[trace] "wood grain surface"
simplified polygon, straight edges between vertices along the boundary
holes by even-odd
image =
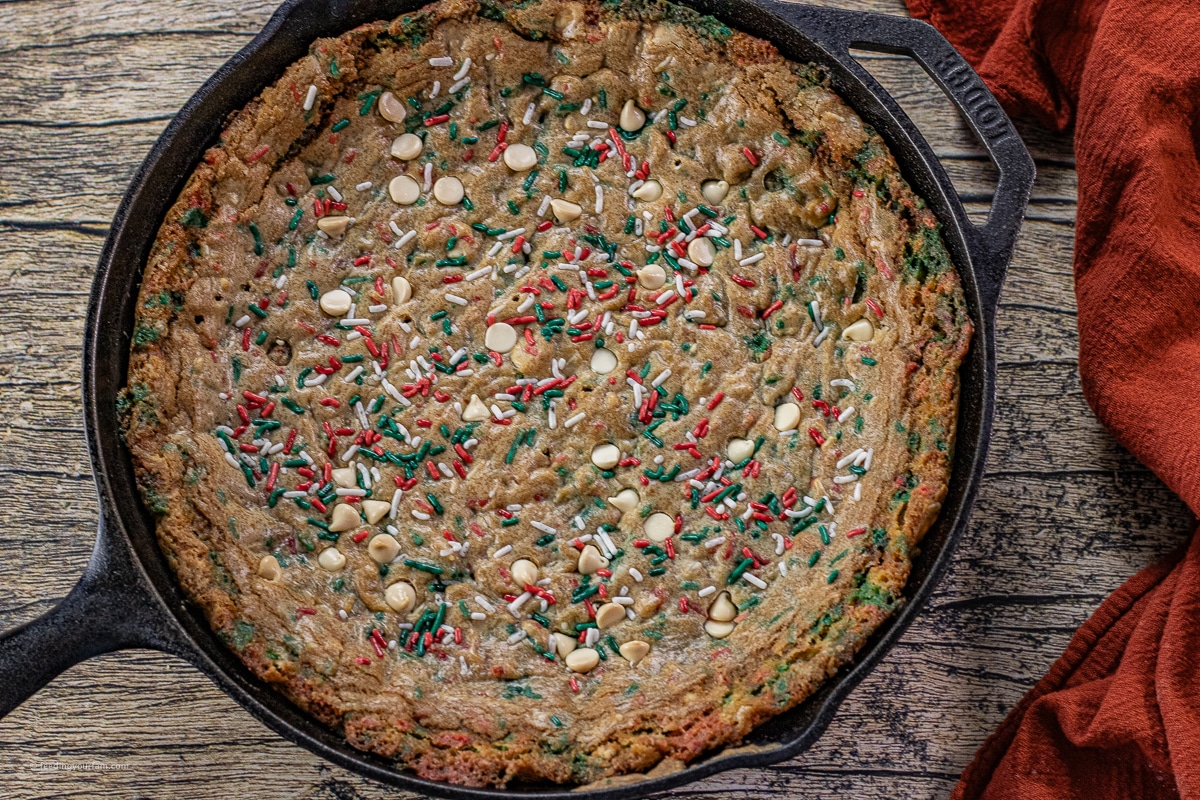
[[[836,797],[944,798],[980,743],[1059,654],[1074,630],[1115,586],[1180,543],[1192,522],[1186,508],[1099,427],[1080,393],[1071,261],[1077,180],[1070,139],[1022,124],[1039,176],[999,309],[999,407],[987,476],[968,531],[934,597],[897,646],[845,702],[826,734],[801,757],[770,769],[731,771],[673,793],[679,798]],[[178,108],[222,62],[250,40],[275,8],[272,0],[123,0],[0,0],[0,410],[0,630],[25,622],[51,608],[78,580],[91,549],[97,511],[81,426],[80,351],[89,285],[110,220],[130,175]],[[333,766],[271,733],[186,663],[158,653],[135,651],[100,657],[70,670],[0,723],[0,747],[7,758],[0,793],[5,798],[384,798],[402,794]],[[945,98],[917,67],[902,57],[871,56],[865,59],[928,135],[974,214],[983,216],[993,190],[994,170]],[[837,5],[902,14],[902,0],[838,0]]]

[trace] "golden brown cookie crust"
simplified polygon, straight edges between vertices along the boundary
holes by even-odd
[[[167,215],[146,265],[122,414],[142,491],[179,583],[250,669],[353,742],[432,779],[484,786],[531,778],[579,784],[696,757],[800,702],[845,663],[901,601],[913,549],[934,519],[946,492],[957,410],[957,372],[972,333],[961,289],[932,215],[908,187],[882,141],[828,88],[815,68],[785,61],[771,45],[666,2],[481,3],[452,0],[322,41],[231,120]]]

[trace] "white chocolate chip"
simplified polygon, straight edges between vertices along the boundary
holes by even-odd
[[[565,634],[556,632],[553,635],[555,642],[557,654],[565,659],[568,656],[578,647],[578,643],[576,639]]]
[[[400,546],[398,542],[392,535],[384,533],[373,536],[368,545],[368,553],[372,559],[381,564],[388,563],[397,557],[400,551]]]
[[[706,201],[713,205],[719,205],[724,200],[728,193],[730,188],[729,184],[723,180],[710,179],[703,182],[701,186],[701,192]]]
[[[508,146],[503,153],[504,164],[513,172],[525,172],[537,165],[537,155],[533,148],[524,144],[516,143]]]
[[[633,510],[641,500],[639,494],[634,488],[624,488],[613,497],[608,498],[608,503],[623,512],[627,512]]]
[[[714,620],[708,620],[704,626],[705,631],[714,639],[723,639],[730,635],[734,629],[734,624],[730,622],[721,622]]]
[[[718,622],[731,622],[737,616],[738,611],[731,598],[728,592],[721,592],[711,605],[708,614],[709,618]]]
[[[326,216],[317,220],[317,228],[333,239],[342,236],[349,226],[351,219],[346,216]]]
[[[596,348],[593,353],[590,362],[590,366],[593,371],[599,374],[606,374],[614,370],[618,365],[618,359],[614,353],[606,348]]]
[[[258,565],[257,574],[262,578],[270,582],[276,582],[281,576],[282,571],[276,558],[270,555],[265,555],[260,561]]]
[[[411,205],[419,199],[420,193],[420,185],[412,178],[405,175],[394,177],[390,182],[388,189],[389,195],[394,202],[400,205]]]
[[[583,575],[590,575],[608,566],[609,561],[601,555],[599,550],[593,544],[586,544],[580,554],[576,569]]]
[[[407,115],[407,110],[403,102],[391,92],[383,92],[378,101],[378,109],[380,114],[385,120],[395,123],[400,123],[404,121]]]
[[[633,99],[629,99],[624,105],[619,116],[619,124],[622,129],[631,133],[641,130],[646,121],[646,115],[637,105]]]
[[[411,284],[404,276],[395,276],[391,282],[393,304],[398,305],[406,302],[412,297],[413,293]]]
[[[387,587],[385,591],[385,600],[389,607],[399,613],[405,613],[409,611],[415,606],[417,597],[415,588],[409,583],[405,581],[400,581]]]
[[[438,179],[433,187],[434,198],[443,205],[452,206],[461,202],[466,194],[463,185],[459,178],[452,176],[445,176]]]
[[[603,605],[597,610],[595,619],[598,629],[605,630],[614,626],[626,618],[625,609],[622,605],[610,602]]]
[[[491,416],[491,413],[477,395],[472,394],[467,405],[462,412],[462,420],[468,422],[476,422],[486,420]]]
[[[773,423],[775,428],[779,431],[784,432],[794,430],[798,427],[802,414],[800,406],[795,403],[789,402],[781,404],[775,408]]]
[[[347,292],[339,288],[331,290],[323,294],[320,299],[319,304],[322,311],[331,316],[343,316],[349,311],[353,304],[353,297]]]
[[[357,510],[349,504],[342,503],[334,506],[331,519],[329,526],[329,531],[335,533],[350,530],[358,526],[360,522],[360,518]]]
[[[559,223],[563,224],[571,222],[579,218],[582,213],[582,207],[576,203],[556,198],[551,201],[551,208],[556,219]]]
[[[405,133],[396,138],[393,142],[391,148],[391,155],[396,158],[407,161],[417,158],[423,152],[423,140],[418,136],[411,133]]]
[[[514,581],[519,587],[535,584],[538,580],[539,574],[538,566],[529,559],[518,559],[512,563],[510,570]]]
[[[654,202],[661,198],[663,194],[663,187],[659,181],[652,179],[646,181],[631,193],[634,198],[646,202]]]
[[[620,451],[618,447],[611,443],[603,443],[595,446],[592,451],[591,456],[591,460],[594,465],[602,470],[610,470],[617,466],[620,460]]]
[[[741,438],[736,438],[730,440],[727,446],[727,454],[730,460],[737,464],[741,463],[752,456],[755,448],[752,440]]]
[[[337,572],[344,568],[347,560],[345,556],[335,547],[331,547],[322,551],[318,557],[318,562],[321,567],[327,571],[332,572]]]
[[[656,512],[648,517],[645,521],[643,527],[644,532],[651,541],[658,543],[665,541],[674,533],[674,519],[670,516],[661,512]]]
[[[863,317],[845,328],[842,333],[841,338],[852,341],[865,342],[871,341],[874,335],[874,329],[870,321]]]
[[[597,666],[600,660],[597,651],[591,648],[577,648],[568,654],[565,659],[566,666],[573,671],[579,673],[585,673],[589,672]]]
[[[659,264],[651,264],[642,268],[637,271],[637,277],[640,286],[648,290],[654,290],[659,288],[665,284],[666,278],[665,270]]]
[[[651,647],[647,642],[639,640],[631,640],[620,645],[619,650],[620,655],[632,664],[635,665],[643,659],[649,654]]]
[[[512,325],[502,322],[497,322],[486,328],[484,344],[487,349],[504,354],[510,352],[516,345],[518,339],[516,330]]]
[[[376,524],[386,516],[390,511],[390,503],[378,500],[364,499],[361,503],[366,520],[370,524]]]
[[[352,467],[347,467],[343,468],[336,468],[332,470],[332,477],[336,486],[343,488],[352,488],[356,487],[356,470]]]
[[[689,260],[700,266],[711,266],[715,259],[715,247],[710,239],[706,237],[696,237],[688,246],[687,250]]]

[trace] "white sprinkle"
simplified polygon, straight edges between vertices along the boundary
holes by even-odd
[[[367,492],[363,489],[353,488],[337,488],[334,493],[339,496],[361,497],[366,496]]]
[[[551,204],[552,199],[549,195],[545,195],[536,215],[543,218]]]
[[[389,518],[394,520],[397,515],[399,502],[403,495],[403,491],[398,488],[394,491],[389,512]]]
[[[430,191],[432,184],[432,179],[433,163],[425,163],[423,175],[423,191]]]
[[[781,576],[787,576],[787,567],[785,561],[780,561],[776,563]]]
[[[853,382],[847,379],[834,379],[829,382],[831,386],[847,388],[852,391],[856,388]]]
[[[412,240],[416,235],[416,230],[411,230],[401,236],[394,245],[394,248],[398,248]]]
[[[370,181],[365,181],[360,183],[355,186],[355,189],[360,192],[369,190],[373,187],[373,183]]]
[[[318,91],[317,87],[314,85],[310,85],[305,99],[303,105],[303,110],[307,111],[311,110],[314,106]]]
[[[464,278],[471,281],[481,278],[490,273],[491,267],[486,266],[465,275]]]
[[[867,452],[867,456],[862,465],[864,469],[869,470],[871,466],[873,459],[873,455],[874,451],[873,448],[869,448]]]
[[[777,556],[783,555],[785,548],[785,541],[782,535],[778,533],[772,533],[772,537],[776,540],[776,548],[775,552]]]
[[[595,212],[598,214],[603,212],[604,206],[604,199],[602,187],[599,184],[594,187],[595,191]]]
[[[527,232],[525,227],[521,227],[519,228],[513,229],[501,234],[496,237],[498,241],[503,241],[512,239]]]
[[[837,420],[840,423],[842,423],[849,419],[854,413],[856,409],[854,406],[850,406],[845,409],[838,415]]]
[[[238,319],[235,323],[235,327],[239,328],[243,328],[249,323],[251,319],[249,315],[244,315]]]
[[[741,260],[743,250],[741,240],[734,238],[734,252],[735,260]]]
[[[825,246],[824,242],[818,239],[802,239],[804,238],[795,240],[795,244],[802,247],[823,247]]]
[[[415,509],[411,510],[411,515],[415,518],[420,520],[427,521],[431,519],[430,515],[419,511]]]
[[[738,261],[739,265],[745,267],[761,261],[765,258],[766,254],[762,252],[742,259]]]
[[[598,120],[590,120],[590,118],[587,122],[587,126],[591,128],[598,129],[605,129],[609,128],[608,123]]]
[[[304,385],[307,388],[315,387],[324,384],[328,376],[320,373],[319,375],[310,377],[305,380]]]
[[[853,499],[856,501],[861,500],[862,483],[856,483],[854,489]]]
[[[508,637],[507,641],[510,645],[515,644],[528,637],[527,634],[524,630],[518,630],[517,632]],[[516,616],[518,612],[512,609],[512,605],[510,604],[509,608]]]
[[[629,570],[629,574],[633,577],[635,581],[639,583],[643,581],[643,577],[641,572],[635,568],[630,567]]]
[[[819,304],[817,300],[813,300],[808,303],[809,310],[814,322],[815,327],[819,328],[823,327],[822,318]]]
[[[499,549],[493,554],[493,558],[500,558],[510,553],[513,549],[512,545],[505,545]]]
[[[489,257],[494,257],[504,246],[503,242],[498,241],[489,249],[488,254]]]
[[[745,572],[742,577],[748,582],[760,589],[764,589],[767,588],[767,584],[757,576],[751,573]]]
[[[469,615],[472,620],[478,621],[487,620],[487,615],[481,612],[473,612]]]
[[[820,333],[814,338],[813,345],[814,347],[818,347],[827,337],[833,326],[827,326],[820,331]]]
[[[386,392],[397,402],[408,407],[412,403],[406,398],[385,378],[380,382]]]
[[[429,65],[433,67],[448,67],[453,65],[453,59],[450,57],[435,57],[429,59]]]
[[[464,306],[468,304],[468,300],[458,295],[450,293],[447,293],[443,296],[446,300],[461,306]]]
[[[455,94],[470,83],[470,77],[465,77],[452,84],[447,90],[448,94]]]
[[[334,187],[331,185],[327,186],[327,190],[331,197],[337,202],[342,202],[344,198],[342,194]]]
[[[839,459],[836,463],[836,469],[844,469],[850,464],[855,462],[860,456],[865,456],[865,451],[861,448],[859,448]]]
[[[704,541],[704,547],[708,549],[713,549],[723,544],[727,541],[727,537],[722,536]]]
[[[651,386],[655,388],[659,387],[664,382],[671,376],[671,369],[665,369],[652,381]]]
[[[524,125],[528,125],[531,123],[535,110],[535,103],[530,102],[525,111],[522,121]]]
[[[571,417],[564,422],[564,428],[569,429],[580,422],[586,417],[585,412],[579,412],[579,413]]]
[[[440,81],[435,80],[429,93],[429,98],[433,99],[437,97],[440,91],[441,85]]]
[[[657,305],[661,306],[673,300],[677,295],[673,289],[669,289],[661,294],[656,301]]]
[[[834,476],[833,481],[834,484],[845,484],[854,482],[858,480],[858,476],[853,474],[849,475],[842,475]]]
[[[455,80],[459,80],[465,77],[468,73],[472,64],[472,59],[468,56],[464,61],[459,70],[454,74],[453,79]]]
[[[534,596],[531,592],[525,591],[513,601],[508,604],[507,608],[514,616],[518,616],[521,606]],[[510,638],[510,641],[519,641],[519,638],[515,640]],[[523,634],[520,638],[524,638]]]

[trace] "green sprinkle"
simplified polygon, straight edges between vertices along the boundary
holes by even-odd
[[[443,574],[443,567],[412,559],[405,559],[404,564],[409,567],[429,574],[438,575]]]
[[[350,120],[345,118],[335,123],[332,127],[332,132],[337,133],[349,126]]]

